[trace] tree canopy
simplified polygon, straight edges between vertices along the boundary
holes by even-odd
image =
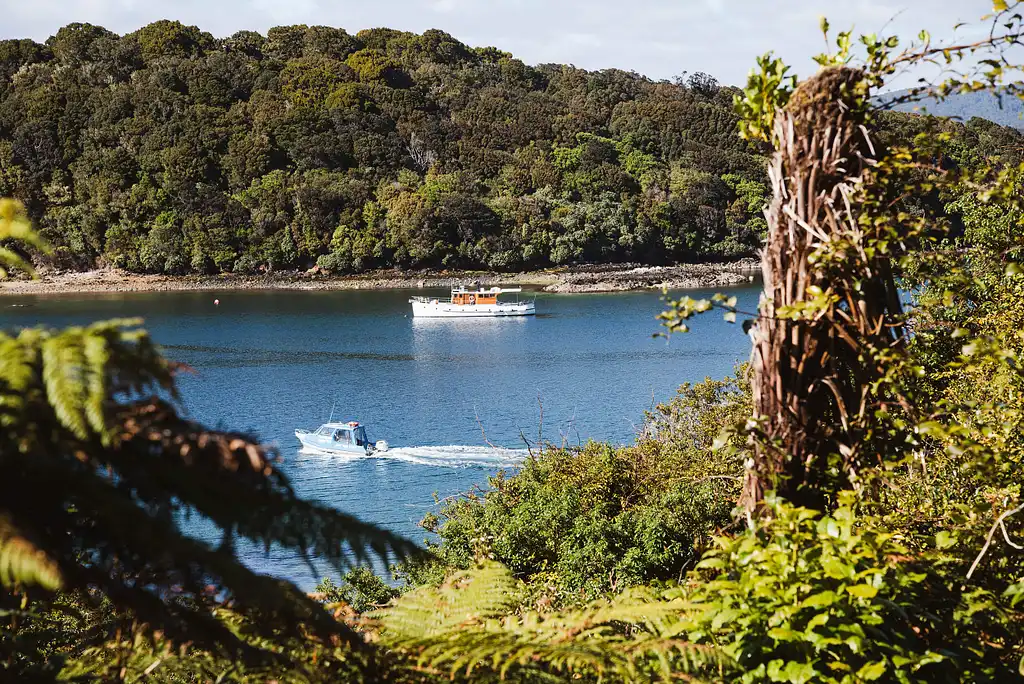
[[[662,83],[622,70],[588,71],[557,63],[531,66],[496,48],[474,48],[437,29],[417,34],[381,28],[351,34],[340,28],[298,25],[216,38],[198,28],[163,19],[122,37],[95,25],[70,23],[41,45],[28,40],[0,40],[0,195],[20,199],[54,251],[42,260],[62,268],[88,268],[105,263],[133,271],[175,274],[321,268],[338,274],[385,266],[520,269],[584,262],[674,263],[754,254],[766,230],[762,213],[768,194],[765,144],[736,137],[735,92],[704,73]],[[996,128],[986,136],[1000,148],[1021,147],[1019,133]],[[976,145],[969,127],[955,129],[967,149]]]

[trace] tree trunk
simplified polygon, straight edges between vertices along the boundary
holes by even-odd
[[[853,94],[862,82],[862,73],[849,67],[828,68],[801,84],[775,120],[776,150],[768,171],[774,196],[766,212],[770,232],[762,256],[764,290],[759,317],[753,329],[752,376],[755,429],[740,505],[751,516],[757,516],[766,493],[772,491],[796,504],[822,509],[834,489],[857,483],[864,436],[860,421],[876,402],[871,383],[883,370],[877,351],[902,346],[903,333],[898,321],[901,306],[888,261],[865,249],[873,235],[858,223],[857,194],[876,161],[864,114]]]

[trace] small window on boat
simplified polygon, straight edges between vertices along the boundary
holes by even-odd
[[[322,436],[329,436],[332,432],[331,428],[325,427],[327,426],[322,426],[315,434]]]

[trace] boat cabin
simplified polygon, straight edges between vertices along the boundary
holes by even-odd
[[[452,303],[458,305],[476,305],[497,304],[497,293],[473,292],[453,292],[452,297]]]
[[[463,287],[456,287],[452,289],[451,303],[457,305],[496,305],[498,302],[498,295],[502,293],[513,292],[521,292],[520,288],[503,289],[498,287],[493,287],[489,289],[468,290]]]
[[[329,423],[321,426],[314,434],[315,436],[329,439],[333,442],[343,445],[366,446],[368,443],[364,427],[355,422],[348,423]]]

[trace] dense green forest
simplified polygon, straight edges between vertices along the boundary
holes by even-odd
[[[54,251],[40,260],[64,269],[109,264],[133,271],[177,274],[230,272],[251,273],[318,266],[336,274],[386,266],[524,269],[576,263],[628,262],[659,264],[752,255],[765,233],[766,145],[739,138],[732,103],[737,92],[700,73],[670,84],[620,70],[591,72],[564,65],[529,66],[496,48],[472,48],[436,29],[420,35],[376,28],[351,35],[339,28],[292,26],[216,39],[194,27],[162,20],[123,37],[89,24],[68,24],[42,45],[28,40],[0,40],[0,196],[19,198]],[[982,126],[956,129],[968,148],[981,143],[1020,148],[1021,136]]]
[[[51,258],[61,266],[89,267],[99,260],[131,270],[174,273],[308,268],[316,263],[334,272],[392,265],[513,269],[579,262],[638,261],[650,263],[749,254],[763,232],[763,149],[736,137],[731,91],[700,74],[681,84],[659,83],[625,71],[589,72],[565,65],[530,66],[495,48],[471,48],[439,30],[418,35],[382,28],[351,35],[339,28],[292,26],[216,39],[196,28],[162,20],[123,37],[92,25],[68,25],[42,45],[25,40],[0,42],[0,195],[22,199],[45,237],[57,247]]]

